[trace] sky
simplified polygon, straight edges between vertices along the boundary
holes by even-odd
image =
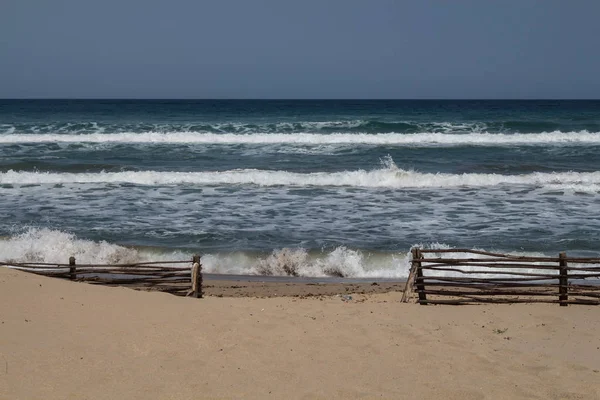
[[[504,0],[500,1],[428,0],[160,0],[1,0],[0,5],[0,98],[254,98],[455,99],[600,98],[600,0]]]

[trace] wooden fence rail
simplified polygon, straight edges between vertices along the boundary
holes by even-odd
[[[414,294],[418,295],[418,304],[455,304],[500,303],[555,303],[565,306],[572,304],[600,305],[600,258],[567,257],[566,253],[562,252],[556,257],[536,257],[518,256],[466,249],[454,249],[428,250],[413,248],[409,275],[402,301],[407,303]]]
[[[122,264],[77,264],[74,256],[70,257],[68,264],[0,262],[0,266],[3,266],[36,274],[62,278],[76,281],[113,286],[125,286],[140,290],[147,290],[162,291],[183,296],[203,297],[203,284],[202,269],[199,255],[194,255],[191,261],[163,261]]]
[[[455,304],[500,303],[555,303],[564,306],[575,304],[600,305],[600,258],[569,257],[564,252],[555,257],[534,257],[518,256],[467,249],[428,250],[413,248],[410,271],[402,301],[407,302],[416,294],[418,304]],[[75,257],[70,257],[67,264],[0,262],[0,265],[37,274],[97,284],[131,287],[137,289],[162,291],[184,296],[203,297],[203,278],[200,257],[196,255],[189,261],[166,261],[120,264],[77,264]]]

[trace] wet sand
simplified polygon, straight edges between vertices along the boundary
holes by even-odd
[[[206,296],[227,297],[256,297],[260,298],[277,297],[297,297],[328,296],[360,294],[373,294],[404,290],[405,283],[399,281],[361,280],[349,280],[321,279],[291,278],[270,279],[266,277],[254,276],[251,281],[245,277],[231,278],[224,280],[217,277],[205,280],[203,287]]]

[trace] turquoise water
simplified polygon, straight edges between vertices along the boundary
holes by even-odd
[[[143,259],[201,252],[210,271],[244,273],[268,270],[277,275],[281,262],[300,264],[306,275],[325,275],[335,267],[350,276],[400,276],[405,274],[406,252],[414,245],[476,248],[532,254],[554,254],[563,249],[575,254],[597,255],[600,231],[600,101],[132,101],[0,100],[0,237],[0,259],[62,261],[64,252],[76,253],[89,261]]]

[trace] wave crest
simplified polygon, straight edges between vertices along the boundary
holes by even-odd
[[[0,249],[1,261],[12,262],[38,262],[67,264],[70,256],[75,256],[77,262],[85,264],[90,263],[110,264],[131,263],[139,262],[143,259],[137,250],[128,248],[103,241],[97,242],[78,239],[74,234],[45,228],[30,228],[20,233],[0,241]]]
[[[547,173],[537,172],[519,175],[484,174],[474,173],[455,174],[443,173],[425,173],[399,169],[390,157],[382,159],[382,168],[368,171],[364,170],[302,173],[275,170],[240,169],[224,171],[185,172],[143,171],[85,173],[63,173],[14,171],[0,172],[0,185],[7,187],[18,185],[35,185],[92,184],[96,185],[127,184],[150,186],[189,185],[212,186],[251,185],[267,187],[278,186],[307,187],[344,187],[400,189],[407,188],[444,188],[510,186],[525,186],[555,190],[568,190],[594,192],[600,190],[600,171],[590,172],[555,172]]]
[[[141,133],[124,132],[120,133],[58,134],[19,134],[9,133],[0,135],[0,144],[81,143],[90,143],[110,145],[123,144],[166,145],[187,144],[218,145],[286,145],[309,146],[332,145],[396,146],[425,147],[480,146],[509,146],[513,145],[532,146],[561,145],[600,145],[600,132],[583,131],[565,132],[557,131],[537,133],[514,133],[510,134],[481,132],[473,133],[441,133],[433,132],[411,133],[291,133],[261,133],[251,134],[229,133],[165,132],[157,132],[153,131]]]
[[[355,249],[340,246],[330,250],[309,250],[302,248],[290,248],[276,249],[265,255],[255,252],[210,253],[202,254],[201,260],[204,272],[246,275],[266,275],[300,277],[386,278],[407,278],[410,265],[410,249],[393,252],[380,252]],[[104,241],[94,241],[77,238],[74,234],[46,228],[37,228],[29,227],[14,235],[0,239],[0,262],[38,262],[67,264],[69,255],[75,256],[79,264],[112,264],[135,263],[150,261],[170,261],[191,259],[190,254],[180,251],[161,250],[156,248],[134,248],[122,246]],[[422,243],[414,246],[427,249],[447,249],[452,247],[442,243]],[[470,258],[472,254],[461,253],[453,255],[453,258]],[[535,256],[545,256],[540,253],[513,253],[514,255]],[[447,276],[452,274],[444,271],[436,271],[436,276]],[[536,272],[524,268],[522,272]],[[471,270],[476,267],[465,267],[462,269]],[[432,258],[443,254],[431,254]]]
[[[408,260],[406,251],[394,254],[384,253],[371,254],[341,246],[330,251],[312,251],[302,248],[291,248],[275,249],[272,253],[265,256],[252,252],[216,253],[203,254],[201,259],[205,273],[316,277],[372,277],[395,278],[407,276]],[[191,259],[190,254],[179,251],[170,251],[151,248],[134,248],[122,246],[104,241],[94,241],[77,238],[74,234],[46,228],[29,227],[16,234],[0,240],[0,262],[12,262],[19,263],[36,262],[66,264],[70,256],[75,256],[79,264],[117,264],[138,263],[148,261],[170,261]]]

